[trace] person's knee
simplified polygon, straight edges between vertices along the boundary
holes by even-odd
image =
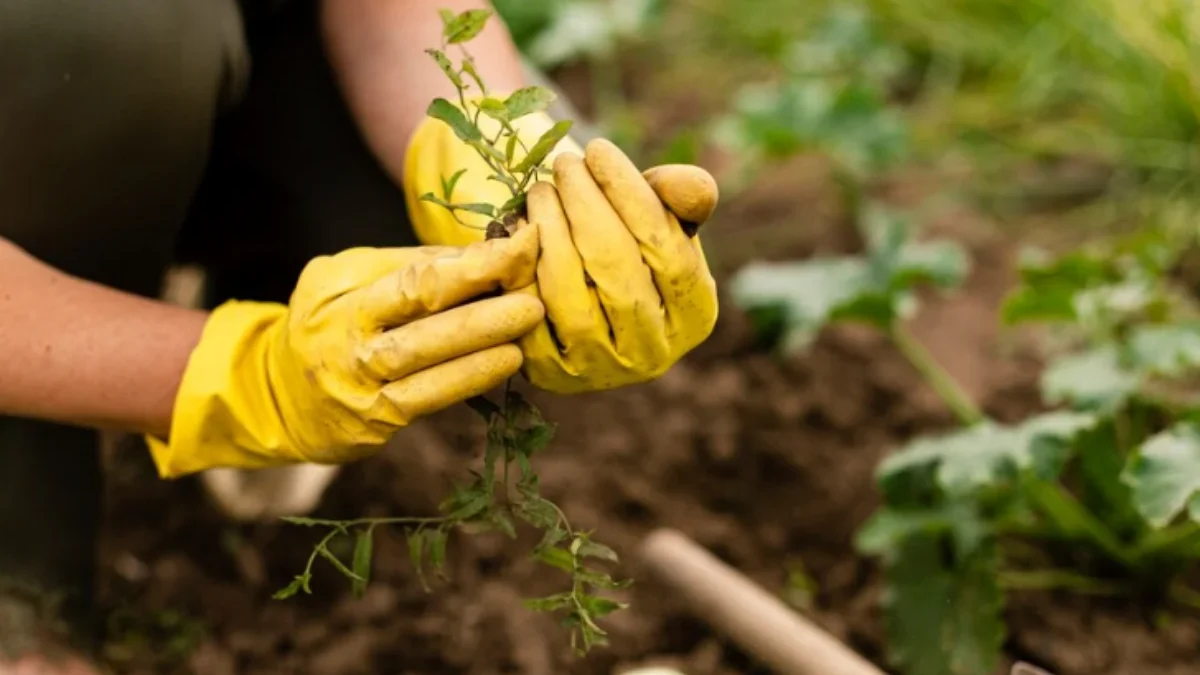
[[[0,3],[0,81],[5,83],[4,101],[0,105],[0,204],[4,204],[0,233],[45,261],[79,275],[120,286],[141,286],[162,270],[206,160],[214,118],[223,103],[235,96],[246,69],[240,22],[234,0],[69,0],[61,1]]]

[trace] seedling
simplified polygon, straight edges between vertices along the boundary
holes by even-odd
[[[467,402],[487,423],[487,443],[481,466],[441,504],[437,517],[391,517],[330,520],[295,517],[284,519],[293,524],[329,529],[315,546],[302,573],[273,596],[280,599],[311,592],[312,568],[322,558],[350,581],[353,593],[361,595],[370,581],[375,531],[381,527],[404,527],[411,560],[425,589],[430,590],[430,574],[445,579],[445,562],[450,534],[456,531],[470,533],[499,532],[516,539],[519,521],[543,533],[532,554],[537,560],[568,575],[571,584],[562,593],[525,600],[530,611],[558,613],[569,630],[571,645],[580,656],[606,643],[606,633],[596,621],[627,605],[599,595],[597,591],[628,587],[629,581],[617,581],[594,564],[619,562],[614,550],[592,539],[592,533],[574,528],[561,508],[540,495],[538,478],[531,459],[551,442],[555,429],[533,404],[507,386],[500,404],[481,396]],[[458,14],[441,9],[444,27],[442,48],[426,50],[457,90],[457,105],[439,97],[428,107],[427,115],[448,124],[460,140],[475,150],[492,172],[488,177],[509,187],[511,198],[501,205],[454,202],[453,194],[466,169],[442,179],[442,195],[426,194],[421,198],[447,208],[463,226],[475,227],[460,219],[460,212],[479,213],[492,219],[487,228],[487,238],[504,237],[525,213],[525,196],[533,183],[548,170],[543,162],[571,127],[571,121],[559,121],[529,147],[518,135],[513,123],[524,116],[545,110],[555,98],[553,92],[537,87],[522,88],[502,99],[491,95],[464,46],[482,31],[492,11],[471,10]],[[330,548],[339,537],[355,538],[352,560],[344,563]],[[463,57],[456,65],[446,52],[455,44]],[[481,125],[487,117],[495,122],[496,130],[486,134]]]

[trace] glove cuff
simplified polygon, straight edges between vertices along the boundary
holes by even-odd
[[[172,478],[216,467],[257,469],[294,463],[287,450],[291,445],[278,410],[276,397],[270,386],[269,369],[269,347],[286,319],[287,308],[281,304],[231,301],[220,306],[211,313],[196,347],[190,355],[174,404],[169,439],[145,436],[151,454],[161,478]]]
[[[511,197],[510,190],[500,182],[487,179],[494,173],[472,147],[458,138],[447,123],[427,116],[413,133],[405,154],[403,186],[409,217],[417,237],[425,245],[463,246],[483,239],[490,219],[484,215],[462,211],[457,216],[468,225],[464,227],[444,206],[420,200],[421,194],[432,193],[440,199],[443,195],[443,181],[462,169],[466,171],[454,188],[451,199],[452,203],[484,203],[501,205]],[[524,116],[512,123],[522,141],[529,148],[556,123],[545,111]],[[556,155],[569,151],[583,155],[583,148],[568,135],[552,151],[546,161],[551,163]],[[482,115],[479,124],[485,135],[494,136],[500,128],[498,121]]]

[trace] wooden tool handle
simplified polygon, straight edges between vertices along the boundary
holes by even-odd
[[[640,556],[653,572],[687,601],[694,613],[731,638],[749,653],[782,675],[885,675],[881,670],[821,629],[791,610],[779,600],[679,532],[659,529],[646,538],[641,547]]]

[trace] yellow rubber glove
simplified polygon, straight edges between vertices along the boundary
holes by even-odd
[[[698,238],[689,236],[711,213],[718,199],[715,182],[707,172],[692,166],[661,166],[642,174],[612,142],[597,139],[588,144],[585,156],[565,151],[553,162],[554,181],[535,184],[528,195],[528,218],[540,232],[541,249],[535,289],[545,305],[546,319],[519,341],[525,356],[524,373],[535,386],[560,393],[595,391],[642,382],[657,377],[710,335],[718,315],[717,289]]]
[[[642,174],[612,142],[591,141],[586,152],[568,138],[559,143],[548,159],[554,166],[554,182],[537,183],[529,194],[529,219],[542,227],[537,289],[548,313],[541,327],[521,341],[526,375],[535,386],[559,393],[596,391],[656,378],[711,334],[717,315],[717,292],[698,238],[687,236],[710,216],[718,200],[716,181],[698,166],[658,166]],[[444,123],[430,117],[418,127],[407,151],[404,187],[412,225],[422,242],[457,245],[484,238],[489,217],[459,212],[470,227],[463,227],[444,207],[418,199],[427,192],[441,195],[441,180],[467,168],[454,191],[453,201],[502,204],[511,196],[504,184],[486,179],[491,173],[485,162]],[[548,115],[537,114],[522,118],[514,125],[528,147],[555,123]],[[484,117],[480,124],[497,124]]]
[[[175,403],[169,440],[147,439],[161,477],[173,477],[214,467],[259,468],[302,462],[329,464],[351,461],[373,453],[396,431],[415,419],[490,390],[520,370],[523,354],[514,342],[541,322],[545,310],[534,293],[508,293],[484,299],[478,297],[498,290],[513,291],[532,285],[538,252],[537,227],[530,227],[509,238],[476,243],[464,248],[424,247],[389,249],[360,248],[312,260],[302,273],[288,305],[233,301],[214,310],[186,368]]]

